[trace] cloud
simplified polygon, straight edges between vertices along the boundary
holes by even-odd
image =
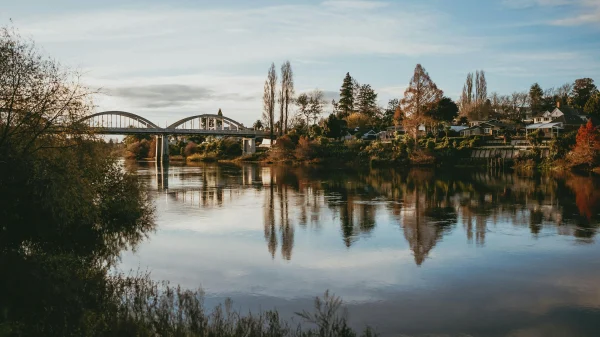
[[[575,15],[555,20],[551,22],[553,25],[562,26],[574,26],[585,25],[590,24],[600,26],[600,1],[596,0],[579,0],[580,8]]]
[[[547,20],[543,23],[558,26],[575,26],[591,24],[600,25],[600,1],[596,0],[503,0],[503,4],[508,7],[516,9],[523,9],[537,7],[546,7],[569,6],[574,10],[567,10],[560,13],[561,17],[560,19]]]
[[[196,103],[200,101],[216,101],[221,100],[248,101],[256,98],[232,93],[215,93],[215,91],[206,87],[190,85],[176,84],[164,84],[162,85],[152,85],[106,88],[101,91],[110,96],[128,99],[136,103],[137,106],[145,108],[153,108],[176,107],[184,106]]]
[[[338,9],[363,10],[375,9],[389,6],[388,3],[377,1],[369,1],[347,0],[328,0],[323,2],[324,6],[332,7]]]
[[[572,0],[503,0],[502,3],[504,5],[511,8],[520,9],[529,8],[539,6],[553,7],[558,6],[568,5],[572,3]]]

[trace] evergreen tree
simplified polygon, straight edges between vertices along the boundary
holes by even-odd
[[[360,86],[360,90],[357,98],[358,112],[368,115],[373,117],[376,113],[377,109],[377,94],[368,83],[364,85]]]
[[[349,73],[347,73],[343,81],[342,86],[340,90],[340,98],[338,102],[338,111],[339,117],[343,118],[348,116],[352,111],[354,105],[353,88],[353,80]]]
[[[580,110],[583,110],[587,102],[598,90],[595,84],[593,79],[589,78],[582,78],[575,81],[571,92],[571,102],[572,106]]]
[[[598,117],[600,117],[600,92],[596,92],[587,102],[584,108],[584,113]]]
[[[533,113],[537,113],[541,111],[543,107],[544,102],[543,100],[544,96],[544,92],[538,83],[534,83],[531,87],[529,93],[529,98],[531,106],[532,111]]]

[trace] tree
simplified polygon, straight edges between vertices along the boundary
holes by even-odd
[[[0,212],[0,272],[3,276],[0,282],[0,305],[3,313],[1,334],[25,336],[63,336],[86,335],[82,330],[83,322],[88,320],[89,327],[102,325],[100,317],[108,314],[108,300],[113,294],[110,290],[108,273],[115,264],[122,249],[135,246],[153,228],[152,203],[145,196],[144,187],[137,177],[126,172],[118,162],[107,152],[102,140],[96,137],[80,120],[93,112],[92,93],[79,83],[79,74],[62,68],[58,62],[39,54],[32,43],[23,39],[13,30],[0,27],[0,188],[2,192]]]
[[[586,125],[582,125],[579,130],[576,137],[576,144],[573,150],[570,154],[570,158],[571,162],[574,166],[585,165],[592,167],[599,163],[600,155],[600,131],[595,127],[590,118]]]
[[[600,92],[596,92],[587,102],[584,108],[584,113],[598,117],[600,117]]]
[[[482,69],[481,71],[476,71],[476,98],[475,102],[477,114],[477,119],[482,119],[487,118],[484,108],[487,98],[487,82],[485,77],[485,73]]]
[[[338,138],[342,137],[344,132],[347,127],[346,121],[338,118],[335,114],[330,114],[325,121],[324,126],[324,133],[326,137],[338,139]]]
[[[281,85],[279,103],[280,101],[280,125],[282,126],[280,129],[280,135],[287,133],[289,110],[289,106],[293,100],[294,90],[293,73],[290,62],[286,61],[281,67]]]
[[[360,83],[354,78],[352,78],[352,84],[353,94],[352,92],[353,102],[352,111],[354,112],[358,111],[359,105],[358,98],[360,93],[361,87]]]
[[[255,121],[253,125],[253,128],[256,130],[262,130],[264,126],[263,125],[261,120],[260,119],[256,121]]]
[[[417,64],[413,76],[401,102],[402,104],[402,109],[405,113],[403,122],[405,130],[413,133],[414,139],[417,139],[419,126],[427,122],[427,118],[426,113],[435,107],[435,105],[442,99],[443,91],[437,88],[437,87],[421,64]],[[416,147],[418,142],[414,142]]]
[[[531,104],[531,109],[534,114],[542,111],[544,92],[538,83],[534,83],[531,87],[529,91],[529,100]]]
[[[458,115],[459,110],[457,105],[450,97],[444,97],[434,106],[435,107],[426,114],[430,116],[430,118],[437,122],[445,122],[449,123],[453,121]]]
[[[295,100],[295,104],[297,105],[299,114],[303,115],[306,120],[306,126],[308,127],[310,124],[310,119],[312,115],[312,98],[306,93],[301,93]]]
[[[372,125],[372,120],[370,116],[356,112],[350,115],[346,118],[348,126],[348,128],[352,129],[359,128],[365,128]]]
[[[368,115],[372,117],[377,114],[378,107],[377,106],[377,96],[378,96],[369,84],[364,85],[360,86],[360,90],[357,99],[358,107],[357,111],[364,114]]]
[[[587,102],[598,90],[595,84],[593,79],[589,78],[582,78],[576,80],[573,85],[571,93],[571,103],[574,108],[581,110],[583,110]]]
[[[338,102],[338,107],[339,117],[342,118],[347,117],[351,113],[354,106],[354,101],[353,94],[354,90],[353,85],[353,80],[349,73],[347,73],[343,81],[342,86],[340,90],[340,98]]]
[[[270,68],[269,68],[267,80],[265,81],[263,99],[263,118],[266,122],[269,128],[270,134],[270,139],[273,139],[274,133],[275,116],[274,115],[275,103],[277,76],[274,63],[272,63]]]
[[[309,95],[309,107],[310,117],[316,120],[323,112],[323,106],[325,102],[324,99],[324,95],[322,91],[318,89],[314,89]],[[310,125],[309,119],[307,119],[308,124]]]
[[[460,111],[461,115],[466,116],[472,116],[475,107],[473,100],[474,97],[473,92],[473,74],[468,72],[459,103]]]
[[[216,123],[217,128],[221,128],[223,124],[222,120],[217,120]],[[223,114],[220,108],[219,109],[217,115],[219,116],[223,116]]]
[[[381,121],[382,127],[385,127],[390,126],[394,124],[394,118],[396,111],[396,110],[399,106],[400,103],[398,99],[389,99],[388,104],[383,113],[383,116]]]

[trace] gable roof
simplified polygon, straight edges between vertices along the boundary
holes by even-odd
[[[565,125],[582,125],[586,123],[587,121],[588,120],[577,115],[571,114],[565,114],[553,120],[552,122],[561,122]]]

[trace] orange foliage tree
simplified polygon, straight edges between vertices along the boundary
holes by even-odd
[[[428,123],[428,118],[426,114],[431,109],[441,100],[443,93],[431,79],[429,75],[421,65],[417,64],[413,76],[401,102],[404,115],[403,124],[406,131],[413,133],[414,138],[417,139],[419,125]],[[417,146],[418,142],[415,142],[415,146]]]
[[[591,120],[588,120],[587,124],[581,126],[576,137],[576,144],[570,154],[571,163],[575,166],[587,165],[591,167],[596,166],[599,162],[600,156],[600,132],[597,127],[594,126]]]

